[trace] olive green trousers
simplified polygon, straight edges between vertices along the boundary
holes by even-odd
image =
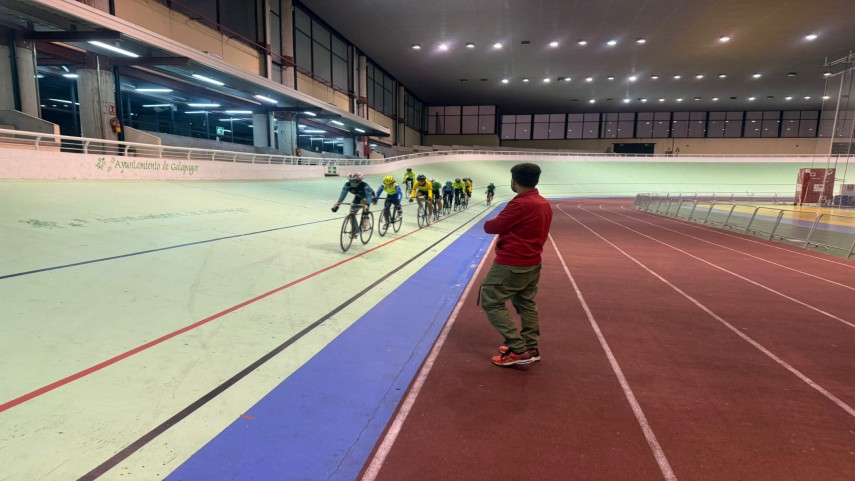
[[[538,312],[535,300],[541,269],[540,265],[524,267],[517,267],[494,263],[483,280],[480,292],[480,303],[486,314],[489,321],[504,338],[505,345],[515,352],[520,352],[537,347],[540,335]],[[521,328],[518,328],[512,319],[506,304],[509,299],[521,319]]]

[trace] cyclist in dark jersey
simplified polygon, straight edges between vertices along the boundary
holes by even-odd
[[[339,199],[332,208],[332,212],[336,212],[349,192],[355,196],[351,205],[351,211],[354,215],[352,219],[352,237],[358,236],[360,229],[357,224],[355,215],[358,209],[362,209],[362,228],[370,228],[369,220],[367,215],[370,207],[370,203],[374,197],[374,190],[364,181],[364,177],[361,172],[355,171],[348,174],[348,180],[344,185],[341,191]]]

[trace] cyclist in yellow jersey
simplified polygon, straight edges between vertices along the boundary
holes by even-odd
[[[465,186],[465,192],[467,196],[467,199],[471,198],[472,193],[473,189],[473,185],[471,179],[472,178],[465,178],[463,179]]]
[[[411,190],[414,182],[416,178],[416,174],[413,172],[412,168],[407,168],[403,178],[403,182],[405,185],[405,190],[407,191]]]
[[[452,186],[454,190],[454,205],[457,206],[462,204],[462,197],[464,194],[465,184],[460,178],[456,178]]]
[[[433,200],[433,190],[432,183],[426,179],[426,175],[420,174],[416,177],[416,182],[414,185],[409,202],[413,202],[413,200],[417,198],[421,207],[425,197],[430,201],[426,203],[427,205],[428,212],[431,216],[433,213],[432,198]]]

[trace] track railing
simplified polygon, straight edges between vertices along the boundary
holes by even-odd
[[[828,213],[785,208],[773,205],[758,205],[747,202],[701,199],[690,197],[675,197],[668,194],[638,194],[633,203],[633,207],[640,210],[731,230],[772,240],[778,240],[808,248],[813,247],[836,252],[848,259],[855,255],[855,213],[848,215],[841,213]],[[782,196],[775,199],[786,199]],[[761,198],[769,198],[765,195]]]

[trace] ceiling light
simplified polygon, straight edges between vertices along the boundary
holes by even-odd
[[[73,73],[69,73],[61,75],[66,78],[74,79],[78,78],[78,75]]]
[[[713,101],[715,102],[719,100],[719,98],[717,97],[713,97],[712,100]]]
[[[354,128],[354,130],[361,133],[365,133],[366,131],[362,129],[358,128]]]
[[[543,81],[545,83],[549,83],[551,81],[550,78],[544,78]]]
[[[642,38],[638,38],[636,41],[636,43],[640,44],[644,44],[646,43],[646,39]]]
[[[694,77],[697,79],[703,79],[704,77],[704,75],[702,74],[698,74]]]
[[[579,42],[578,40],[578,45],[583,46],[587,45],[588,42],[585,40],[580,40]]]
[[[678,102],[682,102],[683,100],[683,98],[677,98],[676,101]]]
[[[592,77],[588,77],[584,80],[587,82],[592,82],[593,80],[593,78]]]
[[[331,120],[330,122],[337,125],[342,126],[344,126],[344,123],[341,122],[336,120]]]
[[[628,98],[626,98],[622,100],[624,101],[622,102],[626,103],[630,103],[630,99]]]
[[[701,99],[701,97],[694,97],[695,102],[696,101],[700,101]]]
[[[205,107],[213,108],[220,107],[220,104],[210,103],[188,103],[187,106],[192,107],[200,108]]]
[[[66,104],[72,104],[72,102],[68,100],[51,98],[48,98],[48,100],[55,102]]]
[[[809,96],[805,96],[804,98],[805,100],[809,100],[812,98]]]
[[[768,99],[766,100],[770,100],[774,99],[774,96],[770,95],[766,97]]]
[[[805,39],[809,41],[812,41],[819,37],[815,34],[810,34],[806,36],[805,35]]]
[[[529,78],[523,78],[522,81],[525,82],[529,82]]]
[[[825,77],[828,77],[832,75],[833,74],[829,71],[827,71],[823,73],[824,78]]]
[[[676,80],[678,80],[682,78],[681,75],[675,75],[672,77]]]
[[[590,98],[589,103],[593,104],[597,101],[595,99],[591,99]]]
[[[663,98],[659,98],[659,100],[658,98],[659,102],[663,102],[667,99]]]
[[[244,110],[226,110],[225,113],[232,114],[250,114],[254,113],[252,111]]]
[[[466,48],[473,49],[475,48],[475,44],[470,42],[465,44]]]
[[[829,100],[831,97],[827,95],[826,95],[821,98],[824,100]]]
[[[637,76],[630,76],[629,79],[630,82],[635,82],[637,80]]]
[[[325,130],[317,129],[305,129],[301,131],[305,133],[319,134],[322,133],[326,133],[326,131]]]
[[[311,111],[304,111],[303,113],[310,116],[315,117],[317,114]]]
[[[412,43],[411,48],[415,50],[419,50],[421,49],[421,45],[419,44],[413,44]]]
[[[641,98],[639,100],[643,103],[645,103],[649,100],[646,98]]]
[[[758,73],[756,73],[751,76],[756,79],[758,78],[761,78],[762,76],[762,74]]]
[[[135,53],[114,46],[98,41],[89,41],[88,43],[111,51],[130,57],[136,58],[140,56]]]
[[[145,104],[141,106],[145,108],[155,108],[166,107],[170,107],[173,105],[171,104]]]
[[[221,86],[225,85],[224,83],[208,77],[202,75],[196,74],[192,74],[192,77],[197,79],[203,81],[216,85]]]
[[[797,72],[790,72],[786,75],[789,77],[794,77],[798,75]]]
[[[750,101],[754,101],[756,98],[752,96],[753,97],[748,97],[749,102]]]
[[[557,41],[553,41],[549,43],[549,46],[553,48],[558,47],[559,43]]]
[[[505,84],[509,83],[509,79],[506,78],[501,80],[502,83]]]
[[[440,51],[447,51],[449,47],[448,46],[448,45],[444,43],[440,43],[438,47]]]
[[[67,66],[64,65],[60,67],[66,72],[70,72],[70,71]]]
[[[722,74],[718,74],[718,77],[723,79],[727,77],[727,75],[723,73]]]
[[[207,111],[186,111],[183,113],[188,114],[206,114],[209,112]]]
[[[169,93],[174,91],[172,89],[162,88],[137,88],[136,87],[135,92],[152,93]]]
[[[792,96],[788,96],[784,98],[786,99],[785,100],[789,101],[792,100],[793,97]]]
[[[613,76],[609,76],[608,75],[607,80],[612,81],[616,78]]]
[[[720,42],[725,43],[731,40],[731,37],[727,36],[721,36],[719,39]]]
[[[656,80],[660,77],[657,75],[652,75],[650,78],[653,80]]]
[[[278,102],[274,99],[261,95],[254,95],[255,98],[266,102],[274,104]]]
[[[615,46],[617,43],[617,41],[615,40],[611,40],[607,42],[607,45],[611,46]]]
[[[493,48],[496,49],[500,49],[502,48],[502,44],[499,42],[497,42],[493,44]]]

